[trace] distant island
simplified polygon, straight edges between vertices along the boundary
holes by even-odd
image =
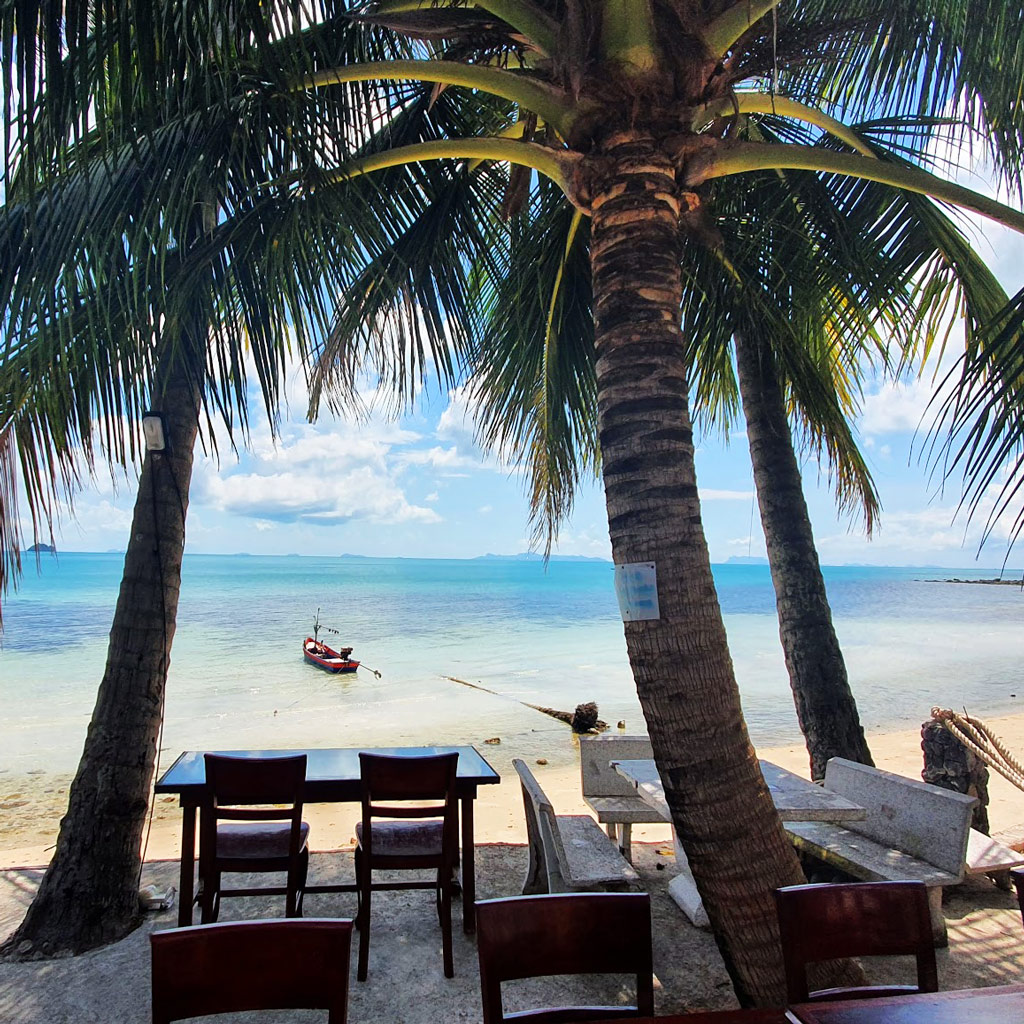
[[[754,565],[763,566],[769,564],[768,559],[762,556],[734,556],[729,557],[724,564],[731,565]]]
[[[57,550],[55,546],[42,543],[37,543],[30,546],[27,550],[31,553],[46,553],[55,554]]]

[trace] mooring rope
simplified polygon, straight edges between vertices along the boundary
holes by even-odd
[[[966,714],[961,715],[949,709],[933,707],[931,713],[934,720],[941,723],[947,730],[986,764],[1020,789],[1024,791],[1024,766],[1008,750],[1003,740],[994,734],[983,722]]]

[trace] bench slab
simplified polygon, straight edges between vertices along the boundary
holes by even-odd
[[[838,825],[821,822],[785,822],[786,830],[797,848],[857,878],[870,881],[903,880],[919,880],[930,886],[956,885],[960,878],[933,865]]]
[[[1024,852],[1017,852],[999,841],[971,828],[969,835],[966,863],[966,874],[971,875],[985,874],[991,872],[1007,871],[1011,868],[1024,865]]]
[[[584,796],[584,800],[597,816],[599,822],[613,824],[621,823],[638,824],[651,824],[664,822],[668,820],[639,796]]]
[[[570,886],[583,888],[596,885],[628,885],[639,881],[639,876],[633,867],[623,858],[615,844],[589,815],[556,815],[555,819],[560,835],[564,853],[563,876]]]

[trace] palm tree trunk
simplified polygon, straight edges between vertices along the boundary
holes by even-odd
[[[600,445],[614,563],[655,563],[660,618],[625,623],[630,660],[675,827],[686,852],[726,964],[742,1001],[782,1006],[785,997],[772,889],[805,881],[762,776],[746,730],[701,522],[688,403],[688,373],[680,324],[681,279],[679,230],[682,198],[673,165],[649,136],[627,131],[609,138],[602,153],[608,168],[592,190],[592,261],[595,308]]]
[[[179,595],[185,521],[200,407],[199,391],[179,354],[158,377],[156,389],[165,420],[169,450],[147,455],[143,466],[103,676],[77,773],[70,789],[68,810],[61,823],[55,853],[23,922],[4,946],[4,953],[19,958],[77,953],[120,939],[141,922],[138,899],[142,836],[146,821]]]
[[[812,778],[823,779],[828,758],[839,756],[870,765],[872,761],[832,620],[824,580],[820,569],[781,387],[769,347],[754,336],[737,332],[735,338],[738,374],[759,507],[777,601],[780,633],[799,723],[810,755]]]

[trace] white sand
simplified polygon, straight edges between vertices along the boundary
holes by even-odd
[[[0,868],[43,865],[48,861],[66,803],[69,780],[30,774],[19,779],[0,778]],[[520,789],[510,761],[517,751],[497,747],[480,747],[504,779],[500,785],[481,787],[475,806],[475,834],[478,842],[525,842],[525,828]],[[920,778],[922,763],[919,732],[916,728],[890,733],[869,734],[870,747],[878,767],[914,778]],[[350,846],[358,809],[352,804],[310,805],[304,811],[310,824],[313,850],[330,850]],[[993,772],[991,777],[989,814],[992,832],[1004,839],[1024,839],[1024,794]],[[157,797],[145,859],[177,859],[180,855],[180,814],[175,796]],[[559,813],[588,813],[581,795],[578,768],[534,765],[533,770]],[[986,723],[1024,760],[1024,714],[985,719]],[[760,750],[758,755],[804,776],[809,776],[807,752],[801,744]],[[640,842],[668,842],[671,836],[667,825],[634,826],[634,838]]]

